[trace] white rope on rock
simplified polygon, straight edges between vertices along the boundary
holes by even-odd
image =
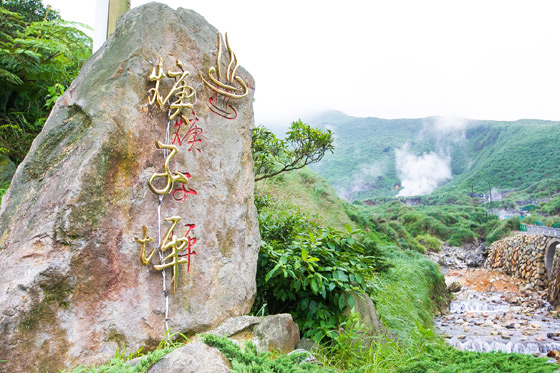
[[[166,334],[169,333],[170,335],[170,330],[168,322],[169,320],[169,295],[166,286],[166,271],[165,267],[162,271],[163,291],[165,299],[165,318]],[[158,242],[159,252],[160,264],[163,265],[163,254],[161,248],[161,205],[163,201],[164,195],[159,195],[158,205],[157,209],[158,227]],[[168,121],[167,124],[164,143],[167,145],[169,142],[169,135],[170,121]],[[164,148],[163,156],[164,154],[164,160],[166,159],[168,154],[168,150]]]

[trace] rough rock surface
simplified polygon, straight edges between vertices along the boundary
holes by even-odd
[[[133,238],[142,236],[142,225],[148,225],[149,233],[157,243],[157,197],[148,186],[150,175],[163,169],[163,152],[155,146],[155,141],[164,141],[167,113],[147,104],[148,92],[155,85],[148,78],[158,56],[163,56],[163,69],[177,70],[175,59],[181,59],[185,70],[190,72],[187,82],[197,89],[195,109],[203,132],[197,151],[188,152],[184,145],[170,163],[170,170],[190,173],[189,187],[198,192],[181,203],[166,195],[161,206],[161,219],[178,214],[182,219],[174,233],[181,238],[185,233],[184,224],[194,223],[197,240],[188,274],[184,264],[178,272],[177,294],[170,296],[169,324],[173,332],[182,332],[188,335],[206,330],[229,317],[246,314],[252,305],[256,289],[255,278],[259,236],[253,197],[253,167],[250,149],[253,120],[252,100],[255,82],[244,69],[238,68],[237,73],[249,87],[246,98],[231,101],[238,113],[233,121],[217,115],[208,106],[214,93],[202,84],[197,72],[205,73],[216,62],[216,30],[195,12],[182,9],[174,10],[162,4],[150,3],[132,10],[120,18],[115,32],[84,66],[79,76],[57,103],[43,130],[18,168],[0,210],[0,353],[0,371],[57,371],[61,368],[105,362],[120,348],[126,346],[126,352],[155,347],[166,331],[164,316],[165,302],[162,290],[162,272],[150,266],[140,265],[140,245]],[[221,70],[226,71],[227,63],[225,50]],[[162,235],[166,232],[169,223],[162,221]],[[235,50],[235,37],[230,34],[230,44]],[[167,289],[172,271],[167,269]]]
[[[352,312],[358,313],[360,317],[360,323],[365,327],[364,331],[367,337],[373,337],[373,339],[379,339],[376,337],[386,337],[390,339],[394,339],[394,335],[388,330],[378,317],[374,303],[368,296],[361,294],[354,294],[355,305],[351,308],[348,305],[345,314],[348,315]],[[371,338],[364,338],[364,340],[371,341]],[[379,338],[382,341],[386,338]]]
[[[474,245],[467,245],[464,247],[460,247],[448,246],[444,244],[439,252],[428,252],[426,256],[441,266],[446,270],[447,268],[458,269],[463,269],[469,267],[475,268],[483,266],[486,260],[488,253],[488,249],[484,244]]]
[[[549,283],[547,273],[545,254],[550,244],[551,239],[545,236],[530,234],[517,234],[517,235],[494,242],[490,247],[487,261],[485,266],[490,269],[496,269],[528,281],[530,286],[539,291],[547,288]]]
[[[560,243],[555,248],[554,252],[550,253],[552,254],[551,268],[549,281],[548,296],[548,301],[553,305],[557,307],[560,306]],[[553,245],[557,242],[552,242],[551,245]]]
[[[279,351],[282,353],[287,353],[293,351],[300,340],[298,325],[293,320],[291,314],[278,314],[263,317],[245,316],[231,318],[225,321],[213,329],[208,332],[211,334],[226,337],[239,342],[252,341],[261,351]]]
[[[179,348],[168,354],[153,366],[147,373],[213,373],[230,372],[231,365],[227,359],[218,349],[211,347],[199,342],[194,342],[183,347]]]

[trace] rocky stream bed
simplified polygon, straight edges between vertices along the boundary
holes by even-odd
[[[534,291],[523,280],[480,267],[484,262],[485,250],[483,246],[464,248],[444,247],[440,253],[430,253],[429,257],[440,264],[449,288],[454,292],[455,296],[446,312],[436,318],[435,322],[438,332],[454,347],[461,350],[480,351],[497,351],[530,354],[537,356],[555,356],[560,349],[560,316],[546,301],[546,291]]]

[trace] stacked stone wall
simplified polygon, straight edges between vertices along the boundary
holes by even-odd
[[[548,281],[544,259],[546,247],[548,239],[546,236],[527,234],[518,234],[518,235],[494,242],[490,247],[488,257],[485,266],[490,269],[498,270],[510,275],[526,280],[530,286],[536,290],[545,290],[548,286]]]
[[[548,300],[552,305],[556,306],[560,305],[560,244],[556,248],[553,259],[550,280],[550,284],[548,294]]]

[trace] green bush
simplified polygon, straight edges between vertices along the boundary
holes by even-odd
[[[460,246],[465,243],[472,243],[476,241],[477,235],[471,230],[467,228],[463,227],[456,227],[451,235],[448,240],[448,244],[452,246]]]
[[[513,231],[518,229],[521,219],[519,218],[512,218],[501,221],[497,222],[497,223],[491,231],[486,237],[486,244],[489,245],[494,242],[501,239],[506,237]]]
[[[204,343],[219,350],[231,363],[233,373],[253,373],[270,372],[285,373],[322,372],[335,372],[330,369],[324,369],[316,365],[302,362],[309,355],[305,353],[275,356],[274,359],[271,353],[258,351],[254,343],[248,342],[243,349],[227,338],[210,335],[205,335],[203,338]]]
[[[422,235],[416,236],[415,238],[420,244],[429,249],[433,251],[438,252],[440,251],[442,242],[440,239],[429,234],[424,234]]]
[[[374,241],[368,239],[358,230],[353,231],[347,226],[347,232],[321,227],[313,223],[292,206],[281,205],[265,197],[259,197],[257,201],[262,242],[257,267],[257,296],[253,309],[253,313],[265,308],[270,314],[289,312],[299,326],[304,336],[318,341],[336,338],[336,331],[345,321],[344,311],[348,305],[354,306],[354,293],[371,294],[373,290],[370,284],[375,274],[387,267]]]
[[[450,231],[445,224],[433,217],[428,215],[423,215],[423,217],[408,227],[411,234],[416,235],[420,235],[423,233],[427,233],[444,239],[448,237]]]
[[[540,211],[544,212],[545,214],[552,215],[560,215],[560,196],[559,196],[550,200],[549,202],[541,204]]]
[[[535,358],[531,355],[513,354],[508,354],[499,352],[491,353],[483,353],[455,350],[450,347],[429,348],[425,353],[419,354],[415,357],[397,368],[396,373],[453,373],[457,372],[466,373],[476,373],[491,372],[500,373],[504,372],[519,373],[540,373],[555,372],[559,369],[557,364],[551,364],[547,363],[547,358]]]

